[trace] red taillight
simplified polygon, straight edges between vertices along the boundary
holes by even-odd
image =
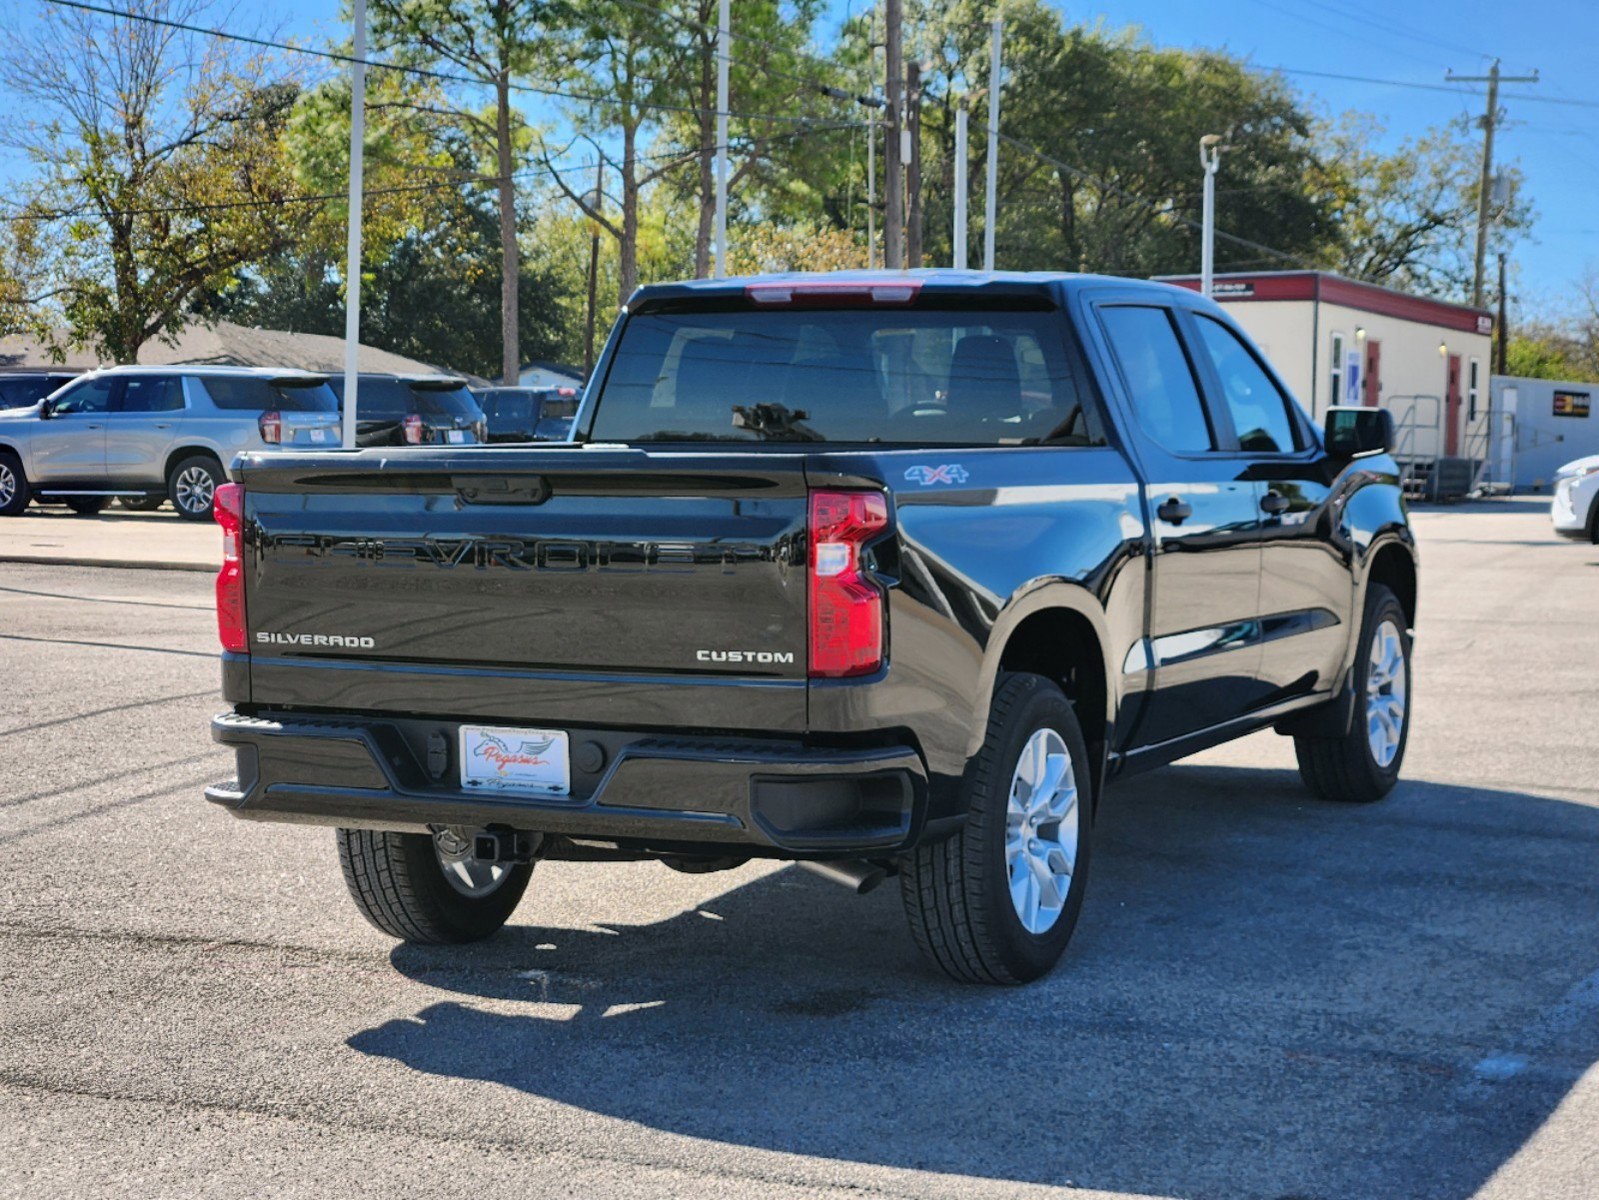
[[[241,539],[243,524],[244,488],[240,484],[226,483],[215,490],[213,508],[214,516],[223,533],[223,559],[216,583],[216,606],[220,641],[225,652],[244,653],[246,648],[246,621]]]
[[[423,440],[423,422],[420,415],[413,413],[407,415],[402,422],[405,441],[409,444],[421,444]]]
[[[882,593],[862,570],[861,548],[888,526],[887,505],[882,494],[875,492],[814,491],[810,495],[810,620],[809,675],[819,677],[845,677],[872,673],[880,667],[884,656],[884,618]]]
[[[277,410],[264,412],[258,420],[259,431],[263,441],[268,444],[281,444],[282,438],[282,416]]]

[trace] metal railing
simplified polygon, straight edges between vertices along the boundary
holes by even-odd
[[[1442,398],[1434,395],[1416,395],[1384,397],[1382,405],[1395,415],[1395,446],[1393,454],[1401,469],[1401,487],[1407,494],[1420,495],[1430,492],[1434,466],[1442,450],[1442,424],[1444,408]]]

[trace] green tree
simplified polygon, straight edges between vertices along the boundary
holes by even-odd
[[[1351,117],[1339,128],[1326,131],[1335,175],[1339,178],[1341,246],[1333,264],[1345,275],[1424,293],[1464,299],[1470,298],[1480,179],[1480,148],[1462,120],[1404,141],[1395,152],[1385,153],[1371,149],[1382,129],[1369,118]],[[1509,188],[1504,200],[1490,205],[1489,254],[1509,248],[1516,236],[1530,226],[1533,213],[1523,193],[1521,173],[1512,167],[1503,174]]]
[[[233,56],[226,45],[166,25],[52,7],[40,13],[36,25],[10,37],[0,57],[0,75],[31,116],[10,122],[5,138],[38,162],[41,171],[22,188],[23,212],[57,230],[39,273],[46,291],[55,294],[79,341],[96,344],[113,360],[131,362],[150,338],[172,338],[189,318],[193,300],[226,284],[241,268],[294,239],[306,219],[283,149],[283,132],[299,88],[271,59]],[[171,22],[197,23],[208,9],[203,0],[134,0],[129,11]]]
[[[500,254],[501,376],[504,383],[515,383],[520,373],[519,298],[520,277],[515,185],[516,163],[526,144],[525,124],[510,102],[514,79],[542,69],[546,63],[541,51],[554,6],[541,0],[371,0],[369,12],[376,41],[406,48],[405,61],[424,63],[470,77],[493,94],[487,109],[473,106],[469,95],[449,101],[440,91],[425,101],[412,101],[413,111],[454,124],[484,150],[497,185]]]

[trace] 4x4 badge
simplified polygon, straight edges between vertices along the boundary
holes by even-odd
[[[936,466],[918,465],[905,470],[905,480],[925,486],[943,483],[965,483],[969,477],[968,473],[960,464],[943,464]]]

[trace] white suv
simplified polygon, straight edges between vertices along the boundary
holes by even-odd
[[[150,509],[169,499],[182,517],[209,520],[214,489],[226,479],[225,465],[239,452],[283,445],[336,448],[340,443],[340,404],[322,374],[262,368],[129,366],[87,373],[30,407],[0,414],[0,516],[22,514],[31,498],[59,500],[81,514],[99,512],[115,497],[131,508]]]
[[[1592,455],[1569,462],[1557,469],[1551,513],[1555,531],[1565,536],[1577,538],[1586,537],[1599,544],[1599,455]]]

